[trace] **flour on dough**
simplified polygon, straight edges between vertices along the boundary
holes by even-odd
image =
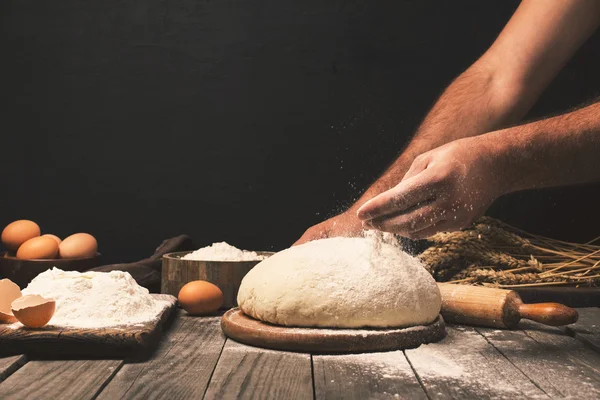
[[[434,321],[441,309],[441,296],[435,281],[418,260],[403,251],[397,246],[382,242],[375,237],[360,238],[331,238],[314,241],[282,251],[261,262],[248,273],[242,281],[238,295],[238,303],[243,312],[250,316],[273,324],[291,326],[356,328],[361,327],[402,327],[428,324]]]

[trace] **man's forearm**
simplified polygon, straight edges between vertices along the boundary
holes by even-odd
[[[473,136],[505,127],[516,122],[521,119],[531,106],[530,101],[526,104],[519,102],[519,93],[487,67],[484,61],[480,61],[472,66],[455,80],[444,92],[426,117],[412,140],[403,152],[387,170],[363,195],[350,209],[355,210],[366,201],[398,184],[401,180],[415,158],[419,155],[449,142],[462,138]]]
[[[503,174],[501,193],[507,193],[527,189],[585,183],[600,180],[600,102],[591,105],[566,114],[486,134],[478,138],[482,145],[492,149],[491,153],[498,157],[499,173]]]

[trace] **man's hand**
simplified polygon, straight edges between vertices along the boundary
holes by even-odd
[[[514,125],[521,120],[547,86],[580,46],[600,24],[600,0],[575,0],[553,1],[523,0],[507,25],[491,47],[447,88],[427,116],[404,152],[365,193],[357,203],[366,205],[360,210],[361,218],[384,230],[392,230],[407,236],[422,237],[440,230],[457,229],[484,211],[497,195],[494,191],[494,173],[485,171],[495,169],[500,173],[501,167],[491,167],[482,156],[457,147],[456,143],[443,147],[437,147],[464,138],[473,137]],[[296,244],[323,237],[358,234],[361,226],[353,207],[350,211],[310,228]],[[536,177],[531,177],[515,184],[510,190],[519,190],[535,181]],[[399,185],[369,203],[363,203],[399,183],[412,163],[412,169]],[[531,169],[530,161],[522,160],[525,170],[517,170],[513,175],[519,177]],[[553,181],[572,182],[572,178],[562,177]],[[592,175],[594,168],[579,169],[587,172]],[[423,154],[414,164],[414,156]],[[538,129],[547,136],[548,130]],[[587,150],[596,148],[587,146]]]
[[[499,178],[503,171],[497,170],[499,166],[491,149],[480,136],[454,141],[417,157],[401,182],[395,187],[377,196],[364,204],[357,212],[358,218],[364,221],[364,227],[390,232],[414,239],[426,238],[440,231],[452,231],[466,227],[475,219],[481,215],[502,192]]]
[[[314,240],[332,237],[336,237],[340,236],[351,237],[359,236],[363,229],[362,222],[357,217],[355,211],[347,211],[311,227],[307,230],[299,240],[294,243],[294,246]]]

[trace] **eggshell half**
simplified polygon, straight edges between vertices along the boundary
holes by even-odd
[[[51,319],[55,312],[56,305],[54,299],[46,299],[39,295],[26,295],[14,300],[11,307],[13,313],[17,320],[27,327],[32,328],[40,328],[47,324]]]
[[[185,284],[181,289],[178,295],[178,301],[182,308],[190,314],[194,315],[208,314],[216,311],[223,305],[223,293],[217,286],[207,281],[197,280]]]
[[[53,259],[57,256],[59,248],[58,244],[53,238],[45,236],[39,236],[31,239],[22,244],[17,251],[17,258],[22,259]]]
[[[2,279],[0,282],[0,323],[12,323],[17,321],[11,310],[11,303],[18,298],[22,297],[22,294],[18,285],[17,285],[8,279]]]
[[[87,233],[77,233],[65,238],[59,246],[59,254],[60,258],[86,258],[95,256],[98,248],[96,239],[91,235]]]
[[[35,222],[28,220],[19,220],[11,223],[4,228],[1,235],[1,241],[6,248],[11,251],[17,251],[18,248],[29,239],[40,236],[40,227]]]

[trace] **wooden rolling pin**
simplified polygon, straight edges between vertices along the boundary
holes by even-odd
[[[441,313],[446,322],[502,328],[515,328],[523,317],[546,325],[557,326],[566,325],[576,322],[578,318],[578,312],[574,309],[558,303],[548,303],[524,304],[515,291],[466,285],[440,283],[439,287],[441,292],[442,302]]]

